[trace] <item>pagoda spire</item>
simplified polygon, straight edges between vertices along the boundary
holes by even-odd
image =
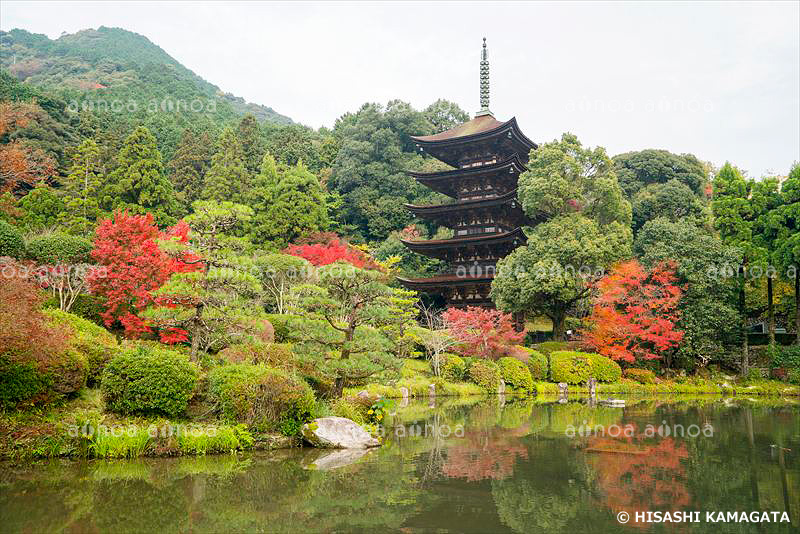
[[[489,109],[490,94],[489,85],[489,65],[486,41],[485,36],[483,39],[483,45],[481,53],[480,72],[480,101],[481,109],[476,115],[476,117],[486,115],[493,115]]]

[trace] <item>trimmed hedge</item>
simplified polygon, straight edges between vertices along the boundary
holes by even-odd
[[[101,375],[106,365],[116,354],[120,349],[115,337],[108,331],[94,323],[79,316],[56,309],[45,309],[44,312],[58,327],[70,329],[72,333],[68,344],[85,358],[87,365],[87,380],[89,386],[98,383]]]
[[[592,367],[592,375],[598,382],[616,382],[620,380],[622,376],[622,369],[616,362],[607,357],[594,353],[590,353],[589,356]]]
[[[276,429],[287,435],[295,435],[299,433],[302,425],[312,419],[312,414],[315,408],[315,400],[313,392],[308,384],[294,375],[282,370],[268,367],[262,364],[257,365],[242,363],[220,366],[209,372],[209,392],[211,400],[216,403],[224,418],[228,420],[243,422],[259,430],[271,430]]]
[[[102,374],[101,389],[108,409],[122,414],[141,413],[147,414],[154,413],[175,417],[184,413],[198,380],[199,370],[184,354],[163,348],[146,345],[140,345],[130,348],[126,348],[109,362]]]
[[[514,389],[530,393],[534,390],[533,379],[530,371],[526,365],[516,358],[508,357],[504,357],[497,361],[501,372],[502,379]]]
[[[274,342],[283,343],[293,341],[293,333],[297,327],[297,321],[303,319],[303,317],[298,315],[284,314],[266,314],[265,317],[271,324],[274,330]]]
[[[40,264],[54,265],[60,263],[67,264],[88,263],[93,246],[92,242],[84,238],[61,233],[55,233],[33,238],[28,241],[26,248],[28,257]]]
[[[0,257],[5,256],[9,256],[16,259],[22,259],[25,255],[25,245],[21,233],[14,227],[4,220],[0,220]]]
[[[586,383],[588,379],[593,377],[600,382],[616,382],[622,377],[622,371],[618,364],[612,360],[599,354],[568,351],[557,351],[550,354],[550,375],[553,382],[564,382],[570,384],[577,384]]]
[[[624,377],[635,381],[641,384],[656,384],[656,377],[653,371],[645,369],[631,368],[627,368],[623,373]]]
[[[451,381],[463,381],[464,379],[467,367],[464,359],[457,355],[448,353],[444,355],[446,359],[444,364],[441,369],[442,377]]]
[[[544,354],[536,350],[525,347],[519,347],[524,350],[528,358],[527,365],[534,381],[544,381],[548,379],[549,373],[549,366],[548,357]]]
[[[551,379],[557,383],[563,382],[569,384],[579,384],[587,382],[591,376],[592,364],[587,354],[583,353],[567,351],[556,351],[550,354],[550,371]]]
[[[51,385],[52,381],[49,375],[40,371],[37,366],[30,362],[22,363],[11,361],[7,355],[0,354],[0,407],[6,409],[13,408],[21,402],[29,400],[47,391]]]
[[[497,392],[501,378],[500,368],[496,363],[489,360],[480,359],[471,364],[468,370],[468,375],[471,381],[480,386],[484,389],[492,393]]]

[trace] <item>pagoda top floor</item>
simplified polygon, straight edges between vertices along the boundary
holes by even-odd
[[[464,169],[479,165],[486,165],[499,162],[516,156],[523,162],[527,162],[531,150],[537,148],[536,144],[525,136],[519,128],[515,118],[502,122],[489,113],[477,115],[474,119],[438,134],[426,136],[411,136],[419,150],[427,153],[439,160],[458,169]]]

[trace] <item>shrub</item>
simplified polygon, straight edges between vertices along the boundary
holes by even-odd
[[[0,257],[5,256],[9,256],[16,259],[22,259],[25,254],[25,246],[20,232],[6,221],[0,220]]]
[[[293,333],[297,327],[296,321],[302,319],[302,317],[297,315],[283,314],[267,314],[266,318],[272,326],[274,331],[274,340],[279,343],[283,343],[295,340],[298,337]]]
[[[47,309],[44,313],[51,318],[52,322],[60,328],[69,330],[70,334],[68,344],[86,359],[87,367],[87,381],[89,385],[98,383],[104,368],[119,349],[116,339],[111,333],[96,324],[71,313],[64,312],[57,309]]]
[[[477,360],[469,367],[468,372],[470,380],[490,392],[496,392],[498,388],[501,377],[500,370],[497,364],[488,360]]]
[[[349,419],[360,425],[367,423],[367,407],[357,402],[350,398],[341,397],[332,402],[330,408],[333,415]]]
[[[209,390],[212,401],[216,403],[224,418],[246,423],[260,430],[269,430],[276,429],[287,435],[295,435],[299,432],[303,424],[309,420],[315,408],[315,399],[310,386],[301,379],[285,371],[268,367],[262,364],[257,365],[242,363],[217,367],[209,373]]]
[[[647,369],[629,368],[622,373],[624,377],[635,381],[641,384],[654,384],[656,381],[656,377],[653,371]]]
[[[615,382],[619,381],[622,375],[622,369],[616,362],[606,357],[599,354],[590,353],[589,356],[592,369],[591,370],[592,375],[598,382]]]
[[[40,264],[52,265],[59,264],[67,264],[88,263],[93,246],[91,242],[85,238],[59,233],[55,233],[33,238],[28,241],[26,248],[28,257]]]
[[[523,391],[529,393],[533,391],[533,381],[531,373],[527,366],[518,359],[510,357],[503,357],[498,362],[502,379],[514,389]]]
[[[456,381],[463,381],[466,370],[466,363],[462,358],[454,354],[445,354],[445,362],[441,369],[442,376],[447,380]]]
[[[98,325],[103,325],[104,321],[101,315],[105,310],[104,298],[92,295],[81,294],[77,295],[69,311],[72,314],[92,322]],[[60,304],[57,296],[51,295],[43,304],[43,308],[53,308],[60,309]]]
[[[775,346],[770,349],[770,366],[773,368],[800,369],[800,345],[793,345],[791,346]]]
[[[50,377],[38,369],[36,365],[30,362],[18,362],[12,361],[6,356],[0,353],[0,407],[6,409],[15,407],[18,403],[31,399],[47,390],[51,383]]]
[[[550,369],[551,379],[555,382],[564,382],[570,384],[578,384],[587,382],[591,375],[592,367],[590,359],[588,354],[569,351],[555,351],[550,354]]]
[[[548,379],[549,369],[548,359],[546,355],[539,351],[523,347],[519,347],[524,349],[527,355],[527,365],[530,371],[533,381],[544,381]]]
[[[252,343],[241,343],[232,345],[221,351],[218,355],[227,363],[263,363],[271,367],[287,369],[292,366],[293,356],[290,346],[287,344],[273,343],[254,342]]]
[[[193,393],[199,374],[197,367],[189,361],[185,355],[168,349],[145,345],[140,345],[125,349],[108,363],[102,375],[101,388],[107,407],[112,411],[124,414],[135,413],[158,413],[175,417],[184,412]]]

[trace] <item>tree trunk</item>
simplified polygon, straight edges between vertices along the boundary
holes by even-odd
[[[768,276],[767,279],[767,288],[768,310],[769,346],[775,346],[775,324],[773,287],[773,279]]]
[[[553,325],[553,341],[565,341],[565,327],[566,313],[560,313],[551,317]]]
[[[743,264],[742,274],[742,278],[739,290],[739,304],[740,312],[742,315],[742,323],[741,327],[742,331],[742,349],[741,372],[743,376],[747,374],[749,365],[748,359],[749,359],[748,335],[746,306],[745,295],[745,288],[746,280],[744,277],[747,273]]]
[[[343,394],[344,383],[345,383],[344,377],[341,376],[337,376],[334,382],[331,392],[331,398],[336,399],[341,398]]]

